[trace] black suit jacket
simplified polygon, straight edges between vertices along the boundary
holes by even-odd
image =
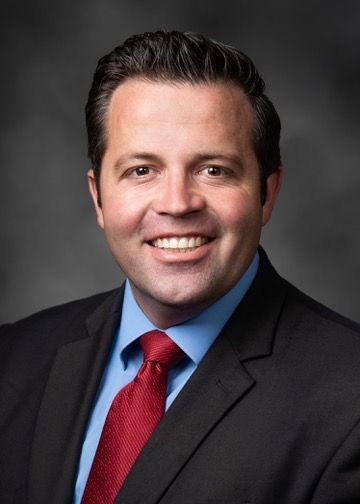
[[[360,335],[358,327],[308,298],[278,276],[261,252],[261,265],[253,285],[199,366],[157,427],[132,469],[117,499],[117,504],[198,504],[202,503],[251,504],[358,504],[360,500]],[[0,356],[0,504],[64,504],[72,501],[77,468],[85,427],[119,319],[123,291],[118,290],[44,311],[2,329]]]

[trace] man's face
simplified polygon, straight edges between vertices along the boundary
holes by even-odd
[[[137,303],[154,323],[163,328],[191,317],[217,300],[233,287],[248,267],[255,254],[259,242],[261,227],[269,220],[281,177],[278,172],[268,178],[268,197],[263,207],[260,202],[260,171],[252,145],[253,113],[248,100],[240,89],[229,84],[197,85],[147,82],[131,78],[116,89],[110,102],[107,121],[107,147],[101,167],[100,186],[102,208],[98,206],[93,171],[89,172],[90,187],[96,208],[99,225],[104,231],[110,248],[116,260],[130,281]]]

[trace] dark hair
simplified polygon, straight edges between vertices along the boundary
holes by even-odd
[[[248,98],[254,111],[255,123],[253,135],[253,146],[261,171],[261,199],[263,204],[266,197],[266,183],[268,176],[276,170],[281,164],[279,144],[280,134],[280,119],[272,103],[264,93],[265,85],[254,64],[247,56],[237,49],[195,33],[172,31],[156,31],[133,36],[99,60],[89,94],[86,110],[86,119],[88,138],[88,153],[94,170],[98,191],[101,165],[106,146],[106,120],[109,103],[113,93],[120,84],[130,78],[140,77],[150,81],[187,82],[195,84],[204,84],[218,82],[228,82],[239,86]]]

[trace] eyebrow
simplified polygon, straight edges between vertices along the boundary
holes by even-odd
[[[216,151],[210,151],[212,152],[197,153],[191,161],[192,162],[203,162],[213,160],[221,160],[231,162],[243,167],[243,163],[242,159],[238,156],[234,154],[226,154]],[[118,169],[125,163],[137,160],[143,161],[156,162],[158,163],[162,161],[160,156],[152,153],[146,152],[139,152],[137,153],[131,153],[120,156],[114,164],[114,168]]]
[[[208,161],[216,159],[225,161],[229,161],[238,165],[241,167],[243,166],[243,162],[241,158],[238,156],[234,154],[225,154],[220,152],[214,151],[212,152],[200,153],[194,157],[197,162],[201,162]]]
[[[160,157],[154,154],[145,152],[141,152],[137,153],[130,153],[119,157],[116,161],[114,165],[114,169],[118,169],[125,163],[130,162],[136,160],[146,161],[159,162],[161,161]]]

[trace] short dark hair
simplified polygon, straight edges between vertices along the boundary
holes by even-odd
[[[180,82],[198,84],[208,84],[216,82],[232,83],[240,87],[248,98],[254,112],[253,146],[260,167],[261,179],[261,200],[263,204],[266,197],[266,183],[268,176],[280,166],[281,162],[279,145],[281,124],[279,117],[272,103],[264,93],[265,85],[254,64],[249,57],[237,49],[196,33],[172,31],[156,31],[132,36],[119,46],[99,60],[86,105],[86,119],[88,138],[88,153],[93,167],[99,194],[99,183],[101,164],[106,148],[106,120],[109,103],[113,93],[119,85],[128,79],[137,77],[156,82]]]

